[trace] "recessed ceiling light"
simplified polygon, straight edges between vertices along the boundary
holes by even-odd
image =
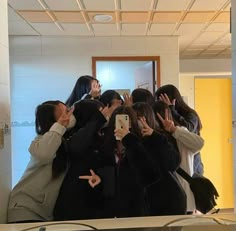
[[[95,15],[94,18],[95,21],[100,22],[108,22],[112,20],[114,18],[110,15],[98,14],[100,15]]]

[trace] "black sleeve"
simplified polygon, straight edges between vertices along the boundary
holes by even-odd
[[[175,120],[181,125],[185,127],[191,132],[198,133],[198,117],[193,113],[187,113],[189,114],[185,117],[184,117],[176,110],[174,105],[170,105],[169,107],[171,110],[172,115],[174,119]]]
[[[162,170],[167,171],[175,171],[179,166],[181,161],[181,157],[178,150],[177,146],[168,140],[167,136],[158,132],[154,131],[152,135],[147,137],[145,137],[144,143],[146,147],[149,147],[152,151],[150,152],[152,160],[153,165],[156,166],[160,166]]]
[[[71,136],[67,142],[69,153],[72,158],[80,157],[80,155],[85,155],[83,154],[87,152],[86,151],[93,142],[93,141],[95,134],[102,126],[106,121],[106,120],[102,114],[98,111],[98,112],[94,114],[90,120],[85,126],[81,128]]]
[[[126,154],[129,162],[135,173],[140,184],[144,187],[151,184],[157,180],[159,179],[160,175],[159,169],[154,169],[151,162],[149,158],[149,154],[146,150],[141,141],[138,137],[130,133],[123,138],[122,142],[126,149]]]

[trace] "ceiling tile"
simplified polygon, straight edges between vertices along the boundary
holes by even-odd
[[[213,45],[211,46],[206,50],[211,51],[219,51],[217,52],[222,51],[228,48],[228,46],[224,45]]]
[[[108,11],[102,11],[104,12],[100,11],[99,12],[95,11],[97,12],[87,12],[89,19],[91,23],[95,23],[102,24],[101,22],[98,22],[94,20],[94,16],[97,15],[108,15],[112,16],[112,20],[108,22],[102,22],[106,24],[109,23],[115,23],[116,16],[115,16],[114,12]]]
[[[196,11],[200,10],[205,11],[213,10],[214,11],[219,10],[223,5],[226,1],[227,0],[196,0],[191,9],[191,10]]]
[[[18,11],[18,12],[26,21],[31,22],[43,22],[41,23],[48,22],[52,22],[52,20],[46,12],[42,11]]]
[[[90,11],[92,10],[101,11],[110,11],[115,9],[115,6],[114,1],[110,0],[109,1],[105,0],[101,0],[97,1],[93,0],[83,0],[85,8]]]
[[[124,23],[146,23],[148,19],[148,13],[146,12],[121,12],[121,21]]]
[[[64,33],[63,31],[59,30],[59,28],[53,23],[31,23],[32,26],[42,35],[63,35]]]
[[[117,29],[116,24],[92,24],[94,31],[95,36],[111,36],[118,35],[120,34],[118,30]]]
[[[156,8],[159,12],[159,10],[162,11],[180,11],[185,10],[185,9],[187,6],[191,1],[192,0],[173,0],[175,1],[171,0],[159,0]]]
[[[210,19],[212,19],[215,13],[215,12],[208,11],[204,12],[196,12],[190,11],[192,12],[188,12],[183,22],[186,23],[205,23],[210,21]]]
[[[24,21],[13,21],[15,22],[10,21],[8,24],[8,30],[9,35],[39,35],[31,26]]]
[[[66,12],[64,11],[55,11],[53,12],[56,17],[58,20],[59,21],[65,23],[63,22],[70,23],[70,22],[77,23],[75,22],[80,23],[84,23],[84,20],[80,12],[76,12],[70,11]]]
[[[148,34],[151,35],[172,35],[173,32],[176,25],[177,24],[152,24],[150,30]]]
[[[57,1],[59,0],[45,0],[45,1],[51,10],[56,10],[61,11],[59,10],[66,11],[74,11],[79,10],[78,4],[77,4],[75,0]]]
[[[66,35],[70,35],[74,36],[72,35],[86,36],[93,35],[93,33],[92,32],[88,30],[87,26],[84,24],[65,23],[62,23],[62,25],[64,29],[63,34]]]
[[[172,12],[170,11],[160,12],[158,11],[154,13],[153,19],[152,21],[156,23],[175,23],[179,21],[181,17],[181,12],[176,11]]]
[[[228,34],[221,39],[222,40],[217,41],[216,45],[217,44],[219,45],[223,45],[227,46],[231,45],[231,38],[232,40],[231,35],[229,32]]]
[[[14,11],[15,10],[10,7],[8,7],[8,21],[22,21],[23,19]]]
[[[32,1],[28,0],[8,0],[8,4],[13,8],[16,10],[41,10],[43,9],[40,4],[36,0]]]
[[[196,44],[210,44],[215,41],[221,36],[222,36],[222,32],[204,32],[193,42]]]
[[[223,10],[230,11],[231,5],[231,3]]]
[[[143,11],[148,10],[150,9],[152,0],[120,0],[121,2],[121,10],[126,11]]]
[[[191,44],[191,43],[194,39],[196,36],[197,35],[191,34],[184,34],[186,35],[181,35],[179,38],[179,45],[180,49],[183,49],[190,44]],[[200,49],[200,48],[198,48],[196,49]],[[201,48],[201,50],[202,49],[204,48]]]
[[[185,23],[187,24],[181,24],[179,28],[176,33],[176,34],[181,35],[185,35],[189,34],[194,35],[198,34],[202,29],[204,26],[204,24],[189,24]]]
[[[205,31],[211,31],[215,32],[216,31],[225,32],[230,30],[230,25],[227,23],[213,23],[211,24],[207,27]]]
[[[230,23],[230,12],[228,11],[224,11],[226,12],[221,12],[215,20],[214,22],[219,23]]]
[[[121,34],[124,35],[144,35],[145,33],[145,24],[122,24],[122,30]]]
[[[203,47],[196,48],[192,46],[191,46],[187,48],[185,52],[188,52],[199,53],[205,50],[203,49],[205,48],[201,48]]]

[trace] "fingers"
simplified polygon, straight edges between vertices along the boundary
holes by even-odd
[[[91,179],[91,176],[85,175],[83,176],[79,176],[79,179],[83,179],[87,180]]]
[[[132,104],[132,100],[130,95],[126,92],[123,94],[124,102],[124,104],[127,105],[131,105]]]
[[[159,99],[169,105],[172,105],[174,103],[172,102],[171,102],[167,94],[165,92],[163,95],[162,93],[159,97]]]
[[[165,109],[165,120],[169,120],[168,109]]]
[[[90,172],[92,177],[96,175],[92,169],[90,169]]]
[[[97,175],[95,173],[91,168],[90,171],[91,175],[89,176],[90,175],[79,176],[79,179],[86,180],[88,180],[89,185],[93,188],[96,187],[100,182],[101,184],[101,178]]]
[[[88,181],[89,185],[93,188],[97,186],[97,185],[101,183],[101,181],[100,177],[96,175],[96,177],[94,177]]]
[[[164,120],[162,116],[158,113],[157,114],[158,117],[162,123],[163,124],[164,124]]]

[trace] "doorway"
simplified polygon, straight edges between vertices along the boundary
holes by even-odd
[[[138,56],[130,57],[92,57],[92,68],[93,76],[96,76],[100,81],[104,85],[102,89],[105,90],[109,89],[113,89],[117,91],[121,94],[125,91],[129,93],[136,88],[144,88],[148,90],[154,94],[156,87],[160,86],[160,56]]]

